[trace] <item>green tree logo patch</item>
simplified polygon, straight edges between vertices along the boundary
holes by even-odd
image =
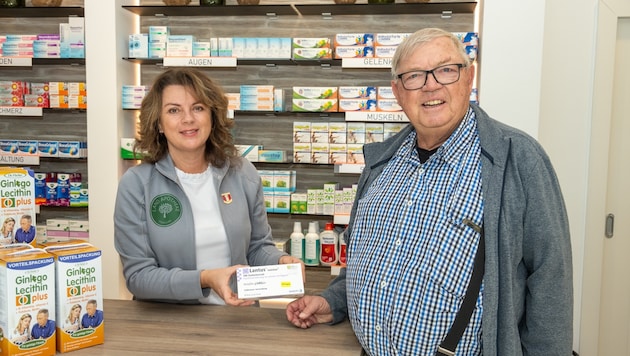
[[[173,194],[161,194],[154,198],[151,203],[151,217],[154,223],[159,226],[164,227],[170,226],[179,220],[182,214],[181,209],[181,204]]]

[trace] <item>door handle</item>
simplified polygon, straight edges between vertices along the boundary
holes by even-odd
[[[612,238],[614,233],[614,214],[610,213],[606,216],[605,231],[605,236],[608,238]]]

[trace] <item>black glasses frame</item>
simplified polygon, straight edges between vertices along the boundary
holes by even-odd
[[[450,64],[445,64],[434,68],[430,70],[414,70],[406,72],[396,75],[402,84],[403,88],[407,90],[418,90],[422,88],[426,85],[430,73],[433,76],[436,82],[441,85],[446,85],[451,84],[457,82],[460,78],[462,68],[467,67],[467,64],[459,63],[452,63]],[[439,81],[435,75],[435,71],[447,66],[458,66],[458,74],[457,78],[453,81],[445,83]],[[425,80],[422,86],[416,88],[410,89],[406,87],[405,83],[402,79],[402,75],[403,76],[409,73],[415,72],[425,72]]]

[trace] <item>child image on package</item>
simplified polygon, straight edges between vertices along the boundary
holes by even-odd
[[[104,343],[104,336],[102,282],[101,250],[88,243],[77,240],[71,240],[62,242],[51,242],[43,244],[46,251],[54,255],[55,259],[57,287],[57,313],[59,317],[57,321],[57,350],[61,353],[85,348]]]
[[[0,302],[0,327],[3,331],[3,336],[0,341],[0,355],[18,355],[22,356],[31,355],[55,355],[56,351],[55,275],[54,258],[42,249],[34,248],[27,244],[16,244],[3,247],[0,251]]]
[[[36,211],[35,196],[35,184],[34,173],[31,169],[25,168],[0,167],[0,221],[2,225],[0,228],[0,245],[20,243],[29,244],[34,247],[36,243],[35,237],[36,233],[35,216]]]

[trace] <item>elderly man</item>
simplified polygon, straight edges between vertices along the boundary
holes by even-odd
[[[411,124],[386,142],[364,145],[365,167],[362,173],[347,232],[348,240],[347,267],[320,296],[305,296],[287,305],[287,319],[297,327],[307,328],[317,323],[336,323],[348,316],[359,341],[368,355],[545,355],[570,355],[572,344],[572,266],[568,220],[562,195],[554,170],[546,153],[535,140],[522,132],[496,121],[469,100],[475,72],[459,39],[449,32],[428,27],[414,33],[399,46],[392,61],[392,90]]]
[[[33,326],[31,331],[31,335],[33,339],[44,339],[54,335],[56,329],[56,325],[54,321],[49,319],[49,313],[48,309],[39,309],[37,316],[37,323]]]

